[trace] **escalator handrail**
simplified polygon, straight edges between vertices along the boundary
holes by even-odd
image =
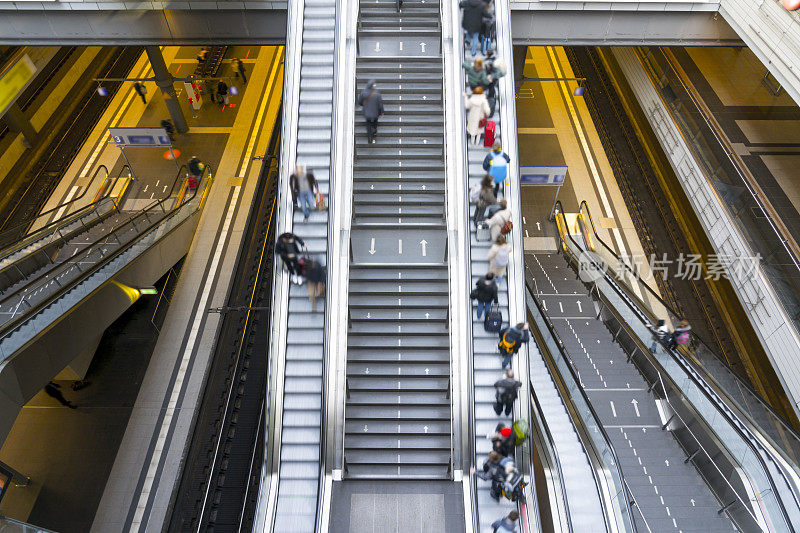
[[[154,204],[139,212],[133,217],[126,221],[125,227],[138,219],[145,218],[149,224],[133,238],[90,267],[75,279],[61,287],[47,298],[38,303],[0,327],[0,342],[30,318],[36,315],[40,311],[84,281],[136,243],[158,226],[174,216],[197,196],[203,176],[207,174],[211,180],[211,166],[207,164],[197,186],[191,196],[186,198],[180,205],[168,211],[160,211],[167,214],[150,223],[147,212],[163,206],[170,199],[176,185],[180,180],[181,175],[186,166],[182,165],[179,170],[169,194]],[[115,229],[82,250],[81,255],[90,250],[107,242],[109,237],[114,234]],[[38,282],[41,278],[36,278],[19,290],[25,290]],[[68,261],[59,266],[56,270],[61,270],[74,264],[74,261]],[[4,301],[16,295],[18,291],[0,301]],[[49,271],[46,275],[51,275],[56,271]],[[72,259],[78,260],[80,256],[76,256]],[[209,181],[206,187],[211,186]]]
[[[623,481],[623,489],[625,493],[625,503],[627,507],[631,525],[631,531],[637,531],[636,524],[632,517],[632,512],[630,507],[631,495],[628,491],[624,475],[620,467],[620,463],[615,449],[598,415],[582,386],[577,386],[578,390],[598,428],[603,439],[610,449],[614,463],[613,467],[619,479]],[[551,321],[548,314],[543,308],[534,288],[529,285],[526,278],[526,289],[532,298],[547,327],[549,333],[556,341],[560,355],[565,362],[570,373],[570,376],[575,383],[580,384],[580,379],[563,341]],[[596,471],[592,469],[598,494],[603,493]],[[579,412],[571,397],[562,397],[562,400],[572,405],[572,412]],[[600,501],[604,508],[606,517],[613,511],[605,509],[605,503],[602,497]],[[526,271],[531,272],[526,264]],[[570,417],[573,424],[576,422]],[[557,367],[553,369],[558,372]],[[532,272],[530,278],[533,279]]]
[[[0,249],[0,258],[4,258],[14,253],[23,247],[27,246],[44,237],[44,233],[50,234],[50,231],[53,227],[64,224],[65,219],[71,219],[80,218],[84,212],[90,212],[97,204],[109,195],[105,194],[101,198],[93,202],[73,213],[68,213],[57,219],[52,221],[31,233],[23,236],[21,240],[8,245]],[[0,242],[3,242],[5,236],[13,234],[31,226],[37,219],[55,212],[72,204],[80,200],[85,196],[98,173],[103,169],[106,173],[106,179],[108,179],[109,173],[105,165],[100,165],[90,179],[89,184],[80,195],[70,200],[38,214],[31,220],[26,221],[11,228],[0,231]],[[124,165],[120,173],[125,169],[128,165]],[[114,182],[119,179],[119,174]]]
[[[717,411],[750,450],[759,464],[770,486],[770,490],[774,493],[782,516],[790,531],[794,531],[783,501],[779,496],[774,480],[762,456],[755,447],[753,443],[759,441],[754,436],[745,434],[741,428],[732,420],[726,410],[719,408],[719,403],[711,396],[711,392],[700,382],[693,372],[689,372],[680,357],[676,357],[673,351],[665,348],[665,352],[669,354],[684,370],[686,375],[698,389],[711,403],[717,407]],[[606,272],[602,270],[593,257],[589,257],[615,292],[622,298],[633,312],[647,325],[646,319],[647,315],[639,306],[635,299],[628,295],[626,288],[622,287]],[[657,359],[653,358],[649,350],[642,350],[642,354],[648,354],[648,360],[659,375],[663,387],[664,376],[678,387]],[[778,466],[778,470],[789,488],[796,505],[800,506],[798,498],[782,469]],[[736,496],[743,504],[748,513],[752,515],[749,507],[745,504],[748,500],[739,496],[726,478],[727,483]],[[564,211],[560,201],[556,201],[555,217],[564,217]],[[579,244],[575,241],[569,231],[565,231],[566,236],[578,250],[582,249]],[[699,420],[705,420],[698,413],[696,408],[692,406]],[[698,440],[687,424],[687,428],[699,444]],[[709,427],[709,431],[716,435],[715,431]],[[560,231],[559,238],[564,239]],[[706,453],[713,464],[713,459]],[[671,403],[669,398],[665,398],[667,402]]]
[[[744,388],[780,423],[781,427],[797,441],[800,447],[800,434],[751,386],[737,374],[724,359],[716,353],[701,336],[693,330],[689,334],[710,353],[736,380],[738,384]],[[617,260],[617,264],[623,265],[627,272],[635,278],[648,293],[652,297],[670,313],[678,318],[680,314],[676,312],[646,283],[640,277],[626,262],[622,261],[616,253],[597,233],[588,204],[584,199],[580,204],[579,210],[585,208],[588,215],[588,221],[595,239]],[[690,358],[682,357],[695,369],[715,381],[702,366],[698,364]],[[639,300],[635,295],[627,294],[639,304]],[[559,201],[558,206],[563,211],[563,207]],[[640,306],[642,312],[647,306]],[[719,388],[727,393],[725,389]]]

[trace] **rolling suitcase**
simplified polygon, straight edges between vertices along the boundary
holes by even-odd
[[[487,120],[484,131],[484,147],[492,147],[495,141],[496,123],[491,120]]]
[[[497,333],[502,329],[502,314],[497,304],[492,304],[489,311],[486,314],[484,320],[484,328],[486,332]]]
[[[485,221],[481,221],[481,222],[477,224],[476,235],[476,240],[480,242],[490,241],[491,234],[489,226]]]

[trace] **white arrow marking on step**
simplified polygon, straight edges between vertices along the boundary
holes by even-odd
[[[376,251],[375,248],[375,238],[371,238],[371,246],[369,252],[372,255],[374,255]]]
[[[630,388],[630,384],[628,383],[626,383],[626,386],[629,390]]]
[[[420,243],[422,247],[422,254],[424,258],[426,255],[426,251],[427,241],[423,239],[423,240],[420,241]]]
[[[637,417],[640,417],[640,413],[638,407],[638,402],[636,399],[632,399],[631,403],[633,404],[635,411]]]
[[[401,40],[399,43],[399,50],[402,51],[403,49],[403,43]]]
[[[403,251],[402,250],[402,239],[399,239],[398,242],[398,254],[402,255]]]
[[[562,315],[564,312],[562,302],[559,302],[560,313],[561,311]]]
[[[695,506],[695,501],[694,499],[690,499],[690,502],[693,507]]]
[[[425,433],[427,433],[429,428],[427,425],[423,427]]]
[[[423,183],[422,188],[423,191],[426,190],[426,185],[424,184]]]
[[[402,154],[402,152],[399,148],[398,150],[398,155],[401,156]]]
[[[423,139],[423,144],[427,144],[428,140],[427,139]]]
[[[665,464],[668,468],[669,466],[669,461],[665,459]]]
[[[366,424],[363,429],[364,432],[368,432],[368,427]]]
[[[369,368],[367,367],[364,372],[365,374],[369,375],[370,373]]]
[[[580,301],[575,302],[577,303],[579,310],[579,312],[582,312],[582,305]]]
[[[537,221],[536,223],[537,227],[537,231],[541,231],[541,226],[539,222]]]
[[[429,373],[429,368],[426,368],[425,371],[426,375],[430,374]]]
[[[369,312],[368,311],[367,316],[368,319],[371,318],[371,313]]]
[[[429,319],[430,313],[428,312],[425,313],[425,318],[428,319]]]
[[[422,53],[425,53],[425,49],[426,43],[422,42],[420,42],[420,46],[421,46]]]
[[[614,403],[615,402],[611,401],[609,402],[611,407],[612,413],[614,417],[618,417],[617,416]]]
[[[374,185],[371,185],[370,188],[372,190],[374,190]]]
[[[402,202],[402,196],[398,196],[398,201],[401,202]]]
[[[376,42],[375,51],[376,52],[380,52],[380,41]]]
[[[423,100],[427,100],[427,96],[425,95],[423,95]]]
[[[402,326],[400,325],[396,326],[398,327],[398,333],[401,333],[402,331]]]

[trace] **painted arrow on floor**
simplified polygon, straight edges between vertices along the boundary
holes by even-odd
[[[423,239],[423,240],[420,241],[420,243],[422,247],[422,254],[424,258],[426,255],[426,251],[427,241]]]
[[[579,311],[580,312],[582,313],[582,305],[580,301],[575,302],[577,303]]]
[[[375,246],[375,238],[371,238],[371,246],[369,252],[372,256],[373,255],[376,253]]]
[[[640,413],[638,407],[638,402],[636,399],[632,399],[631,403],[633,404],[635,411],[637,417],[640,417]]]

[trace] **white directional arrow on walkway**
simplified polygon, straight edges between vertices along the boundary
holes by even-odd
[[[536,224],[537,226],[537,230],[540,231],[541,231],[541,226],[539,222],[537,220]]]
[[[429,368],[426,368],[425,371],[426,375],[430,374],[429,373]]]
[[[428,312],[425,313],[425,318],[428,319],[429,319],[430,313]]]
[[[426,43],[422,42],[419,43],[421,47],[422,53],[426,53],[425,52]]]
[[[375,246],[375,238],[371,238],[371,246],[369,252],[372,256],[373,255],[376,253]]]
[[[402,244],[402,239],[399,239],[398,242],[398,254],[402,255],[403,251]]]
[[[579,310],[579,312],[582,312],[582,305],[580,301],[575,302],[577,303]]]
[[[640,417],[640,413],[638,407],[638,402],[636,399],[632,399],[631,403],[633,404],[635,411],[637,417]]]
[[[668,468],[669,466],[669,461],[665,459],[665,464]]]
[[[609,402],[611,407],[612,413],[614,417],[618,417],[617,416],[614,403],[615,402],[611,401]]]
[[[424,258],[426,255],[426,251],[427,241],[423,239],[423,240],[420,241],[420,243],[422,247],[422,254]]]
[[[427,425],[423,427],[425,433],[427,433],[429,428]]]
[[[377,43],[376,41],[375,52],[379,52],[381,51],[380,46],[380,42],[378,41]]]

